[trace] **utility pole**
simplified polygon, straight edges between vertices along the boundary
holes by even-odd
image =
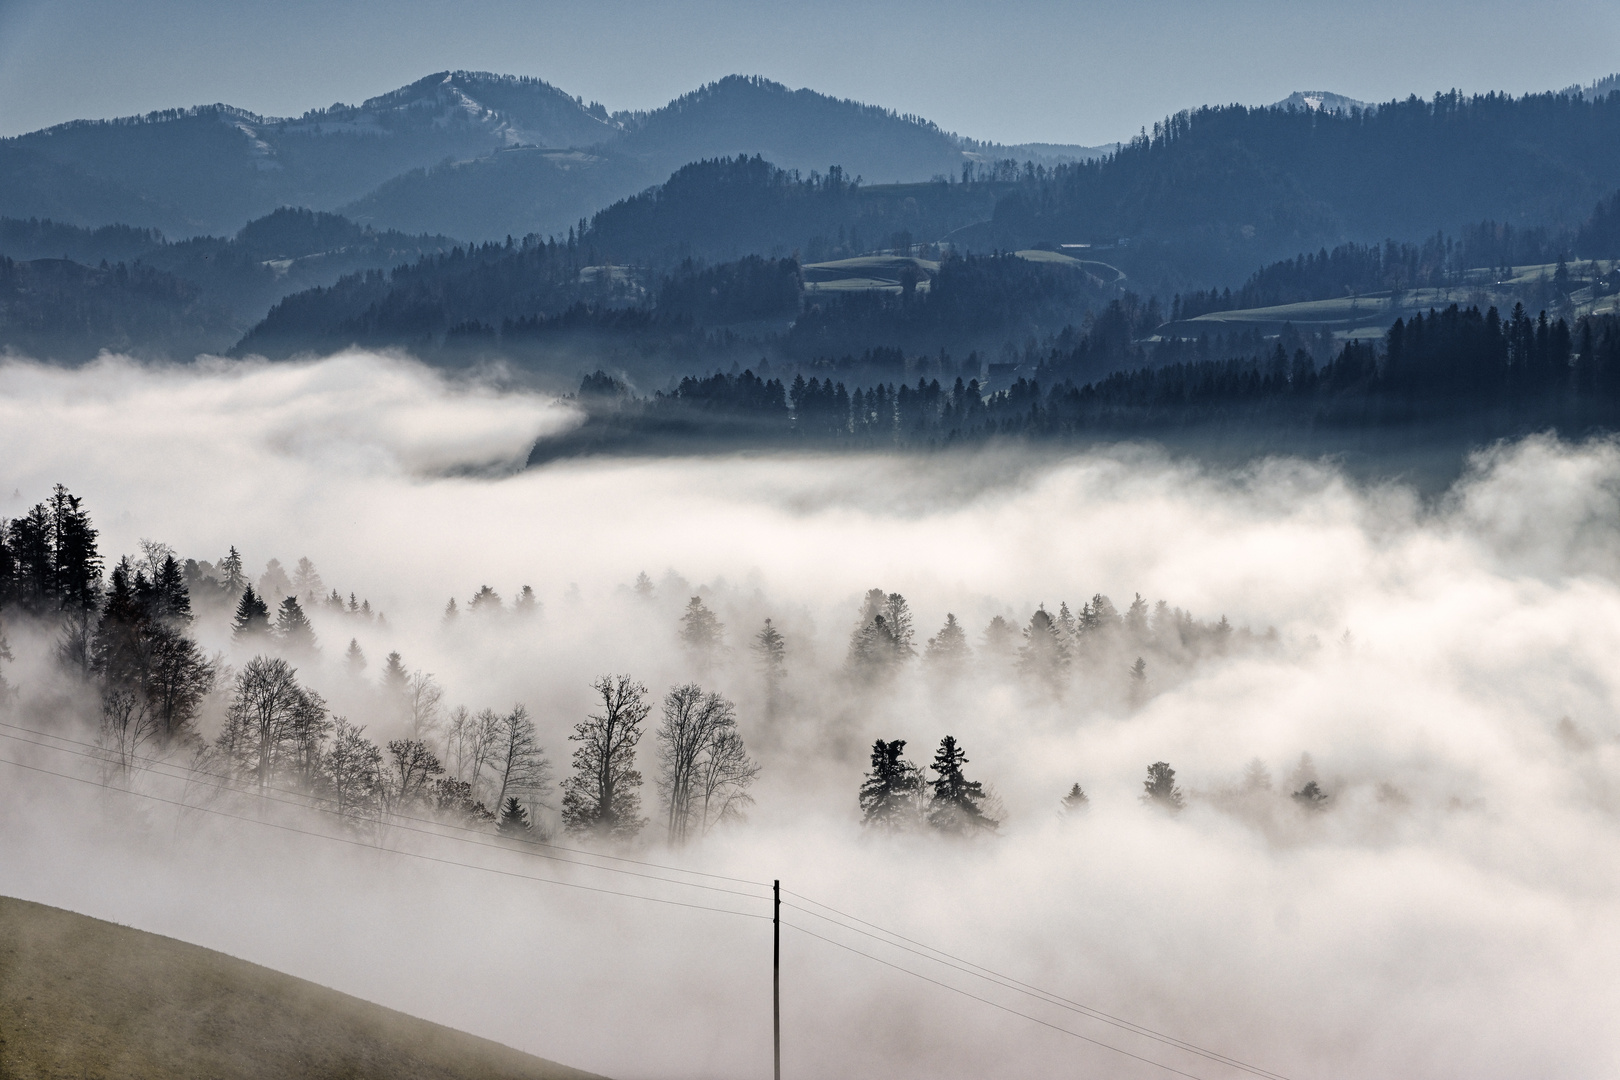
[[[773,879],[773,1031],[774,1053],[774,1080],[781,1080],[781,1034],[780,1009],[780,879]]]

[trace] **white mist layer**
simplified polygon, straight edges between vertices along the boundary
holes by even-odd
[[[785,886],[996,970],[1291,1077],[1609,1076],[1617,1065],[1620,943],[1620,450],[1532,440],[1485,455],[1442,502],[1428,507],[1400,486],[1361,488],[1326,465],[1278,460],[1238,474],[1207,472],[1141,447],[1079,454],[854,455],[576,461],[515,473],[534,437],[573,421],[547,400],[444,380],[405,361],[354,353],[315,364],[150,370],[111,360],[79,371],[0,365],[0,516],[19,514],[60,481],[85,498],[108,553],[134,552],[144,536],[208,560],[237,544],[255,577],[267,559],[311,558],[328,584],[385,610],[387,629],[316,611],[324,659],[300,671],[340,711],[367,722],[373,696],[341,673],[341,651],[356,636],[376,671],[391,648],[472,709],[526,701],[560,772],[595,674],[628,670],[659,693],[694,674],[673,638],[685,591],[663,584],[649,604],[624,588],[642,570],[705,585],[734,651],[705,681],[735,698],[762,772],[749,820],[677,855],[648,838],[636,856]],[[131,816],[126,798],[0,766],[0,889],[207,945],[587,1069],[619,1077],[754,1076],[769,1068],[769,925],[409,859],[150,805]],[[1052,700],[1007,674],[980,670],[945,688],[913,669],[888,689],[862,693],[838,675],[862,593],[875,585],[907,595],[923,639],[954,611],[976,644],[986,621],[1106,593],[1122,609],[1134,593],[1277,635],[1277,644],[1202,661],[1132,710],[1106,679]],[[785,1075],[1169,1075],[789,931],[784,940]],[[975,844],[862,835],[853,798],[873,738],[908,738],[908,756],[923,761],[952,733],[1007,807],[1000,837]],[[848,944],[1203,1078],[1234,1071],[995,990],[852,936]],[[792,646],[787,716],[767,724],[746,640],[768,614]],[[444,601],[489,583],[507,597],[529,583],[546,606],[539,620],[440,623]],[[441,846],[421,850],[586,884],[768,911],[767,906]],[[1190,808],[1172,819],[1138,805],[1146,765],[1174,765]],[[1287,797],[1302,752],[1332,796],[1322,813],[1304,813]],[[43,644],[14,636],[13,682],[44,685]],[[1084,817],[1060,821],[1056,801],[1077,780],[1093,799]],[[1259,757],[1276,781],[1271,794],[1240,791],[1245,766]],[[204,645],[229,649],[219,621],[202,621]]]

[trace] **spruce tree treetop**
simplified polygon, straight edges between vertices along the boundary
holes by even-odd
[[[1144,784],[1144,794],[1140,797],[1144,803],[1155,806],[1173,813],[1181,811],[1185,804],[1184,796],[1175,783],[1175,772],[1167,762],[1156,762],[1148,767],[1148,774]]]
[[[279,607],[276,624],[276,635],[287,650],[295,653],[308,654],[316,651],[317,645],[315,633],[296,596],[287,595]]]
[[[237,606],[233,622],[233,640],[241,642],[264,638],[269,635],[271,628],[268,608],[250,585],[245,585]]]
[[[504,802],[496,829],[501,835],[511,837],[521,837],[531,832],[533,827],[528,812],[516,796],[509,796]]]
[[[871,754],[871,770],[864,779],[859,792],[859,803],[863,816],[862,825],[892,831],[908,828],[915,823],[922,782],[920,770],[902,757],[906,740],[885,741],[880,739],[874,742]]]
[[[941,831],[960,835],[996,828],[999,823],[985,815],[982,807],[986,794],[981,783],[966,779],[962,766],[969,761],[953,736],[944,736],[930,767],[937,778],[927,783],[932,791],[927,813],[929,824]]]

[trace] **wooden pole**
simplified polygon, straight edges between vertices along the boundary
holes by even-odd
[[[773,1032],[774,1054],[774,1080],[781,1080],[781,1037],[780,992],[780,882],[777,878],[773,883]]]

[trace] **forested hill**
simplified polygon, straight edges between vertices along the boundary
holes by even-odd
[[[1455,92],[1347,113],[1235,106],[1197,109],[1171,118],[1104,161],[1057,166],[1001,199],[982,241],[1024,245],[1039,239],[1081,243],[1130,238],[1133,245],[1170,244],[1204,249],[1213,263],[1240,252],[1253,263],[1326,244],[1456,231],[1481,220],[1554,227],[1579,225],[1597,201],[1620,186],[1620,92],[1596,99],[1574,94],[1464,96]]]
[[[751,371],[684,379],[666,391],[640,398],[601,372],[584,380],[578,400],[589,416],[584,426],[536,445],[532,463],[580,453],[706,450],[738,444],[840,446],[852,448],[940,447],[997,440],[1153,438],[1210,448],[1219,445],[1247,454],[1262,449],[1331,453],[1403,451],[1421,445],[1462,449],[1492,440],[1550,430],[1577,437],[1620,425],[1620,316],[1587,316],[1575,327],[1516,309],[1508,316],[1457,307],[1395,322],[1383,343],[1349,342],[1321,365],[1307,350],[1259,343],[1251,355],[1211,359],[1193,352],[1174,362],[1087,380],[1074,378],[1086,353],[1100,347],[1091,335],[1054,354],[1038,375],[991,392],[966,374],[869,383],[798,375],[789,382]]]
[[[104,349],[186,361],[200,352],[224,352],[284,295],[331,283],[352,272],[410,262],[454,247],[449,238],[376,232],[334,215],[285,208],[248,224],[231,237],[199,237],[172,243],[155,230],[108,226],[93,230],[46,220],[0,218],[0,255],[11,268],[0,284],[0,344],[39,358],[86,360]]]

